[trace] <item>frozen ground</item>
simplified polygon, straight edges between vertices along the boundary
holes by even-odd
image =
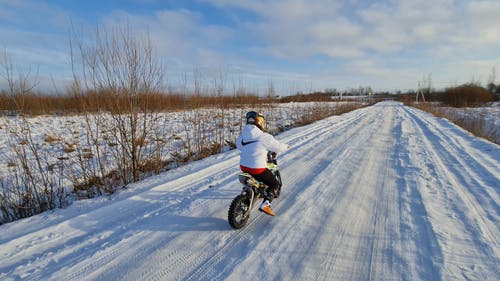
[[[282,196],[273,203],[277,217],[269,217],[255,211],[244,230],[231,230],[227,222],[227,209],[233,197],[239,193],[238,172],[238,152],[234,150],[205,159],[147,179],[108,199],[78,201],[69,207],[0,226],[0,280],[444,280],[500,280],[500,146],[475,137],[447,121],[394,102],[385,102],[288,131],[278,136],[280,140],[291,145],[291,149],[278,157],[284,184]]]

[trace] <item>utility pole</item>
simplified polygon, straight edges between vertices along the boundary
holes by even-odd
[[[421,82],[419,80],[418,84],[418,87],[416,95],[416,101],[417,103],[420,95],[422,96],[422,101],[425,102],[425,98],[424,93],[422,89]]]

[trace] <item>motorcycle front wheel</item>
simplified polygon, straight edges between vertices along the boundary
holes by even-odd
[[[279,185],[275,192],[275,198],[278,198],[280,196],[282,184],[281,176],[279,171],[276,171],[276,177],[279,183]]]

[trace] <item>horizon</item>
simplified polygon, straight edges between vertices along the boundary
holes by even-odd
[[[376,92],[389,92],[415,90],[422,79],[430,78],[433,87],[439,89],[474,82],[484,85],[496,79],[494,70],[500,67],[500,17],[500,1],[443,0],[430,1],[372,1],[356,0],[334,1],[281,0],[277,1],[251,0],[214,0],[162,1],[151,0],[103,1],[45,1],[23,0],[16,1],[0,0],[0,47],[17,71],[36,71],[40,84],[38,90],[62,89],[72,81],[70,60],[69,33],[73,27],[89,30],[127,25],[134,34],[149,34],[153,47],[167,67],[167,85],[179,88],[185,76],[201,69],[207,84],[219,70],[228,79],[227,90],[237,83],[247,90],[262,94],[271,82],[279,95],[335,89],[341,91],[352,88],[370,87]],[[6,86],[3,76],[0,80],[1,90]]]

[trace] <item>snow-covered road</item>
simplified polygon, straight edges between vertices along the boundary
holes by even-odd
[[[0,280],[500,280],[500,147],[475,137],[446,121],[394,102],[385,102],[346,114],[329,118],[279,135],[278,139],[291,145],[291,149],[278,157],[284,184],[282,195],[272,204],[277,216],[270,217],[255,211],[246,227],[241,230],[232,230],[227,223],[227,210],[232,198],[239,193],[237,150],[217,155],[145,180],[109,200],[102,199],[77,202],[68,208],[0,226]]]

